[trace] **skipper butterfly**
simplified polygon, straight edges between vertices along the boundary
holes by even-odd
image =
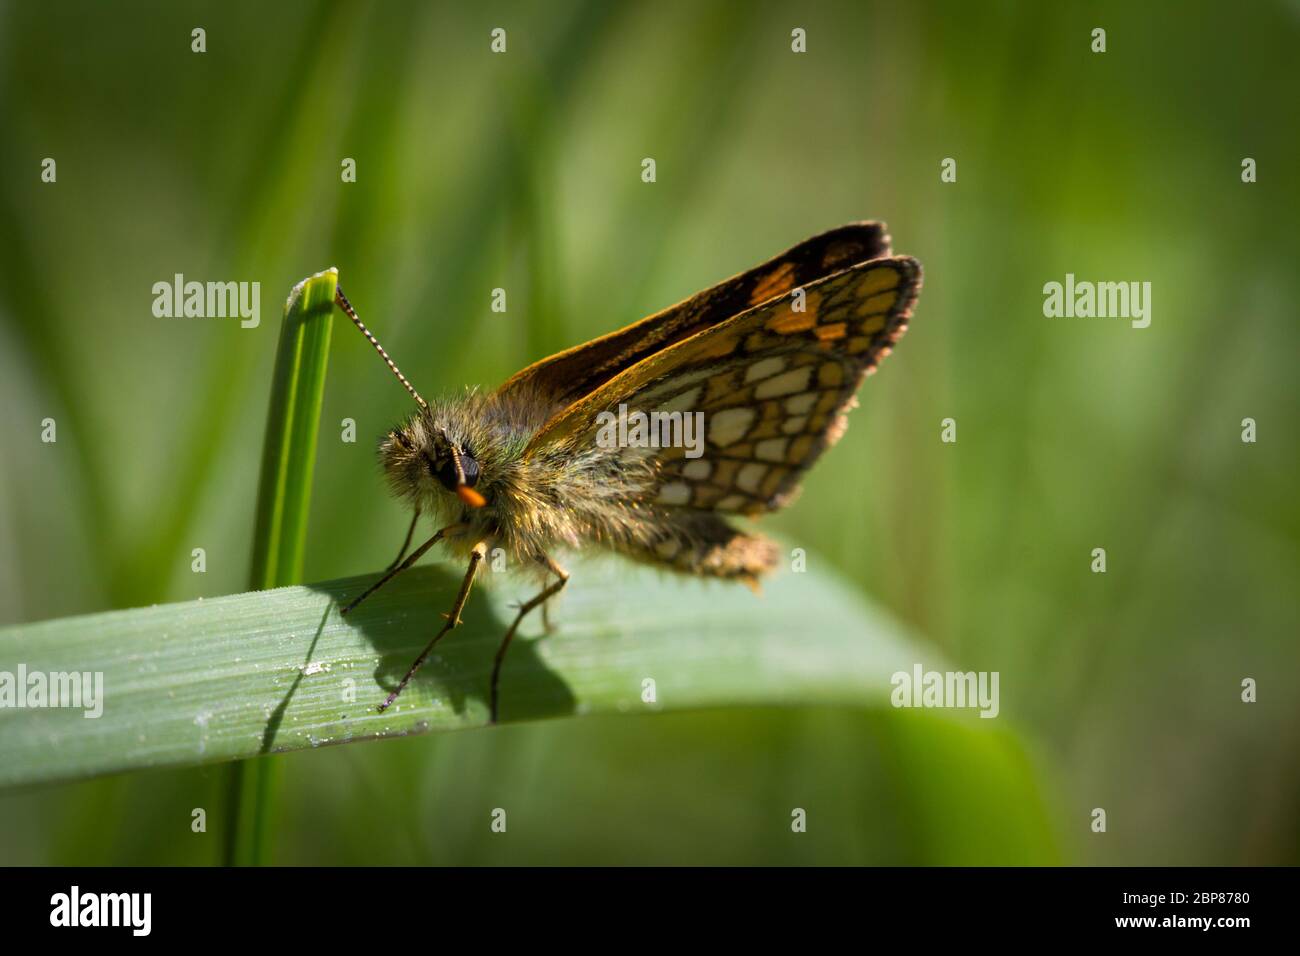
[[[335,300],[377,351],[420,408],[382,438],[378,455],[392,492],[411,506],[414,515],[398,557],[382,577],[341,610],[346,614],[441,541],[468,564],[447,620],[380,706],[381,713],[395,701],[441,639],[457,626],[477,571],[489,550],[501,547],[513,562],[534,572],[541,590],[521,606],[497,649],[490,684],[490,721],[497,722],[502,663],[524,617],[563,589],[570,577],[553,556],[557,548],[600,548],[680,573],[739,581],[753,586],[777,564],[777,548],[768,538],[732,527],[725,515],[758,516],[791,503],[804,473],[842,434],[858,388],[903,333],[922,282],[916,259],[892,256],[884,224],[864,221],[825,232],[758,266],[623,329],[537,362],[516,374],[495,391],[427,402],[403,376],[339,289]],[[701,424],[697,443],[647,441],[609,441],[608,418],[614,411],[679,426],[687,414]],[[437,531],[407,555],[420,516],[435,515]]]

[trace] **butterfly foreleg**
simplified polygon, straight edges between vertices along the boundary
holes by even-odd
[[[502,665],[509,646],[519,625],[527,614],[540,605],[544,607],[547,601],[561,591],[568,583],[571,574],[548,556],[538,559],[558,579],[520,607],[514,620],[508,629],[495,655],[490,686],[490,723],[496,724],[498,717],[498,686]]]
[[[435,544],[444,538],[456,535],[465,530],[467,526],[460,524],[454,524],[441,529],[409,555],[400,565],[391,568],[377,581],[358,597],[339,610],[342,615],[346,615],[356,608],[359,604],[387,583],[394,577],[411,566]]]
[[[467,600],[478,568],[486,553],[487,541],[480,541],[471,550],[468,567],[450,613],[444,615],[447,620],[412,664],[397,686],[377,709],[381,713],[391,705],[404,689],[422,665],[433,648],[443,637],[461,623],[461,612]]]
[[[396,557],[385,569],[385,571],[391,571],[399,565],[411,543],[414,531],[421,513],[420,509],[416,508],[404,540]]]

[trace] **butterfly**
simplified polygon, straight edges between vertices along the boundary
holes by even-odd
[[[514,375],[492,393],[475,392],[428,402],[411,386],[339,289],[335,299],[419,406],[410,419],[383,435],[378,456],[391,491],[414,511],[400,554],[383,576],[341,610],[347,613],[440,542],[467,564],[463,580],[445,622],[378,709],[381,713],[397,699],[438,642],[458,625],[478,569],[489,552],[500,547],[511,562],[533,573],[540,590],[519,609],[496,651],[489,690],[490,721],[497,722],[502,662],[522,620],[562,590],[571,576],[554,558],[556,550],[597,548],[684,574],[738,581],[753,586],[778,563],[777,546],[766,537],[732,526],[727,515],[756,516],[782,508],[795,499],[803,473],[843,434],[858,388],[904,332],[921,285],[921,266],[914,258],[891,255],[889,236],[880,222],[860,222],[833,229],[635,324],[539,361]],[[407,554],[422,515],[434,515],[437,532]]]

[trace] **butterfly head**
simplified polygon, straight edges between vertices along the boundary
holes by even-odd
[[[453,494],[462,504],[474,510],[488,504],[480,490],[476,489],[481,475],[480,463],[466,443],[456,440],[434,422],[427,412],[388,432],[380,446],[380,460],[395,492],[418,503],[433,505],[442,494]]]

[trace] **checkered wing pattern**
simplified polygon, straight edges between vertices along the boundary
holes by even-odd
[[[687,448],[628,449],[628,454],[653,455],[658,477],[647,500],[664,507],[756,515],[781,508],[792,499],[804,472],[842,435],[859,386],[903,333],[921,284],[920,264],[907,256],[869,260],[795,288],[775,276],[768,289],[776,294],[726,320],[649,355],[555,415],[533,440],[530,449],[565,440],[576,447],[598,440],[598,414],[625,406],[626,412],[704,413],[703,454],[687,458]]]

